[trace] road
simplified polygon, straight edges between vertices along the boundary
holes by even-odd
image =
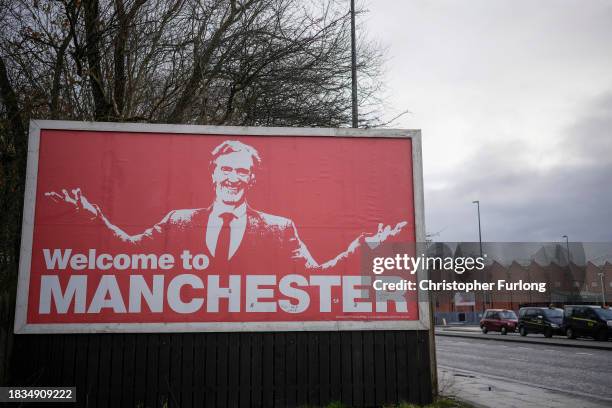
[[[546,345],[575,347],[576,348],[587,348],[606,349],[612,352],[612,338],[608,342],[598,341],[588,338],[568,339],[564,336],[554,336],[551,338],[546,338],[540,334],[531,334],[525,337],[520,336],[518,333],[509,333],[504,336],[499,333],[495,333],[482,334],[479,328],[475,327],[471,328],[456,329],[436,329],[436,336],[454,336],[472,338],[477,339],[502,341],[520,343],[538,343]]]
[[[552,390],[560,390],[573,395],[584,397],[596,396],[609,399],[612,407],[612,351],[522,343],[436,336],[437,363],[439,367],[464,370],[506,379]]]

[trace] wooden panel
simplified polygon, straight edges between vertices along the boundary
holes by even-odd
[[[123,381],[129,381],[126,376],[126,371],[123,364],[125,358],[124,354],[128,348],[124,344],[124,339],[126,336],[113,335],[108,341],[112,344],[111,349],[110,369],[109,398],[109,406],[114,407],[121,406],[121,402],[123,391]]]
[[[263,333],[254,333],[250,336],[251,340],[251,382],[252,386],[251,395],[251,407],[263,407],[263,368],[264,364],[263,355]]]
[[[158,395],[157,382],[159,375],[159,362],[158,358],[160,345],[159,342],[159,335],[157,334],[148,335],[146,363],[146,368],[143,374],[146,378],[144,407],[157,407]]]
[[[364,406],[364,382],[363,343],[363,332],[354,332],[350,333],[342,333],[342,337],[349,337],[350,339],[343,343],[343,348],[342,353],[345,353],[345,347],[351,352],[348,360],[346,369],[344,368],[345,363],[343,359],[343,382],[344,380],[344,373],[347,369],[349,378],[351,378],[349,392],[346,396],[347,402],[355,406]],[[348,399],[352,393],[352,401],[348,401]],[[343,397],[345,395],[343,391]]]
[[[175,334],[175,341],[181,341],[182,352],[174,357],[177,362],[180,361],[181,378],[181,382],[175,382],[176,388],[173,392],[177,394],[180,398],[179,402],[179,406],[192,407],[194,402],[193,398],[194,392],[194,374],[195,352],[196,348],[194,344],[194,334],[189,334],[183,335]],[[175,351],[178,353],[178,349]]]
[[[87,369],[86,371],[87,381],[86,400],[87,406],[95,407],[99,406],[100,397],[98,380],[99,376],[99,360],[101,339],[105,337],[103,335],[90,336],[87,353]],[[41,382],[40,385],[47,385]],[[44,336],[48,338],[53,336]]]
[[[229,333],[228,346],[228,379],[227,383],[228,389],[228,395],[227,406],[235,407],[239,405],[240,389],[240,371],[242,367],[240,365],[240,337],[238,333]],[[247,370],[249,367],[245,365],[244,369]]]
[[[77,402],[87,401],[87,388],[88,380],[87,376],[88,368],[88,347],[91,337],[89,336],[75,335],[75,348],[76,346],[75,355],[75,381],[73,384],[78,389],[76,390]]]
[[[321,404],[319,400],[319,392],[320,384],[318,374],[319,338],[316,332],[310,332],[306,334],[307,336],[307,347],[308,367],[307,371],[308,379],[308,404],[317,406]]]
[[[419,343],[416,335],[407,335],[407,350],[414,350],[414,352],[408,352],[408,367],[417,367],[420,360],[418,357],[420,353],[418,349]],[[408,383],[410,402],[420,402],[419,381],[419,377],[422,375],[408,375]],[[429,370],[426,371],[429,373]]]
[[[98,399],[100,408],[106,408],[114,406],[111,402],[111,382],[113,375],[111,370],[112,366],[112,335],[108,334],[100,336],[100,342],[98,374]],[[114,390],[113,394],[120,393],[120,390]]]
[[[263,347],[261,364],[262,370],[262,407],[274,407],[274,377],[275,379],[274,370],[274,334],[270,333],[263,333]]]
[[[11,371],[14,385],[54,385],[77,386],[77,406],[98,407],[194,407],[211,406],[274,407],[323,406],[338,400],[347,406],[358,407],[409,402],[423,404],[431,403],[428,339],[426,332],[401,331],[345,332],[120,334],[20,335],[16,336]]]
[[[144,406],[146,400],[147,378],[147,367],[148,345],[148,336],[144,335],[134,335],[136,344],[135,355],[135,370],[134,387],[133,406]]]
[[[206,336],[198,334],[193,334],[194,353],[193,356],[194,361],[193,374],[193,407],[205,407],[206,367]]]
[[[398,400],[397,397],[397,379],[396,362],[397,354],[395,344],[395,340],[396,332],[384,332],[385,340],[385,351],[384,355],[385,363],[385,384],[386,388],[385,397],[385,401],[393,402]]]
[[[63,351],[62,372],[61,376],[63,381],[67,383],[74,384],[76,380],[75,379],[74,371],[75,367],[75,361],[77,352],[76,345],[76,335],[67,335],[64,339],[63,344],[60,344],[60,347]]]
[[[296,332],[296,369],[297,373],[296,376],[297,380],[296,389],[296,406],[303,406],[307,405],[309,395],[308,380],[308,359],[309,361],[307,342],[308,338],[303,333],[298,336]]]
[[[386,399],[386,373],[385,336],[385,332],[374,332],[374,353],[373,357],[374,363],[374,384],[375,406],[382,406],[391,402]]]
[[[229,350],[228,343],[229,333],[216,333],[217,341],[217,352],[216,356],[217,362],[217,374],[216,398],[216,402],[215,406],[219,407],[223,407],[227,406],[228,389],[227,385],[228,381],[228,359]]]
[[[398,401],[408,401],[410,396],[408,384],[408,378],[411,368],[411,367],[408,363],[408,356],[407,337],[406,332],[400,332],[402,331],[396,333],[396,345],[397,383]]]
[[[122,389],[120,402],[115,406],[128,406],[132,407],[136,405],[134,402],[134,398],[135,382],[136,378],[142,375],[142,372],[135,371],[136,355],[136,337],[131,334],[124,336],[115,336],[118,338],[123,337],[123,358],[121,362],[122,366],[122,380],[119,386]]]
[[[330,351],[329,332],[323,332],[319,334],[319,355],[317,360],[319,367],[319,378],[320,390],[319,401],[323,403],[330,400]]]
[[[205,406],[212,407],[216,405],[216,398],[217,370],[216,358],[217,354],[217,333],[213,333],[206,336],[206,349],[205,353],[206,357],[205,390]]]
[[[364,385],[364,400],[363,402],[364,406],[375,406],[375,385],[376,381],[375,366],[375,361],[377,357],[374,350],[374,332],[364,332],[363,337],[364,379],[363,377]]]
[[[170,397],[169,393],[171,377],[170,376],[170,334],[164,333],[159,335],[158,362],[158,380],[157,384],[158,396],[158,406],[168,406],[170,403]]]
[[[240,342],[239,346],[240,346],[238,367],[239,373],[239,389],[235,391],[239,396],[239,406],[247,408],[251,406],[251,397],[252,383],[251,379],[252,371],[252,355],[251,342],[252,338],[248,336],[236,336]]]
[[[297,370],[298,363],[297,352],[297,335],[294,331],[293,333],[287,333],[284,352],[286,356],[286,363],[285,372],[286,380],[285,384],[286,404],[288,406],[294,406],[298,405],[297,400],[297,386],[300,375]]]
[[[347,405],[352,406],[354,397],[355,389],[353,371],[353,361],[352,356],[354,352],[352,345],[351,333],[347,332],[343,332],[340,336],[341,345],[340,354],[340,386],[341,396],[340,400],[344,401]]]

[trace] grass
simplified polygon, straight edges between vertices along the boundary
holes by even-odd
[[[472,408],[472,406],[463,402],[450,398],[446,397],[442,397],[438,399],[433,403],[425,406],[422,406],[413,404],[403,403],[397,406],[397,408]]]
[[[431,404],[425,406],[407,403],[401,403],[398,405],[384,405],[383,408],[472,408],[472,406],[468,404],[458,401],[452,398],[445,397],[441,397]],[[325,408],[350,408],[350,407],[340,402],[336,401],[325,406]]]

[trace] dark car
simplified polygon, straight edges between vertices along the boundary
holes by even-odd
[[[564,310],[559,308],[547,307],[524,307],[519,310],[518,330],[521,336],[525,336],[530,333],[540,333],[549,338],[553,336],[553,334],[564,334],[563,329],[563,322]]]
[[[565,307],[563,323],[563,327],[568,338],[575,338],[580,336],[591,337],[595,339],[605,341],[612,337],[612,312],[611,308],[592,305],[571,305]]]
[[[480,322],[480,326],[483,333],[485,334],[490,331],[497,331],[504,335],[508,332],[513,332],[516,330],[517,322],[517,317],[513,310],[493,309],[487,309],[485,312]]]

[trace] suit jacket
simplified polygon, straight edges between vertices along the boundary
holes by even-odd
[[[207,208],[172,210],[159,222],[139,235],[130,235],[103,219],[115,237],[127,244],[156,251],[173,252],[179,254],[186,249],[192,254],[206,254],[210,260],[210,269],[214,271],[218,267],[240,273],[254,273],[283,274],[321,268],[299,237],[294,223],[291,219],[262,212],[247,206],[245,233],[236,252],[229,261],[218,262],[210,253],[205,242],[207,225],[212,206]]]

